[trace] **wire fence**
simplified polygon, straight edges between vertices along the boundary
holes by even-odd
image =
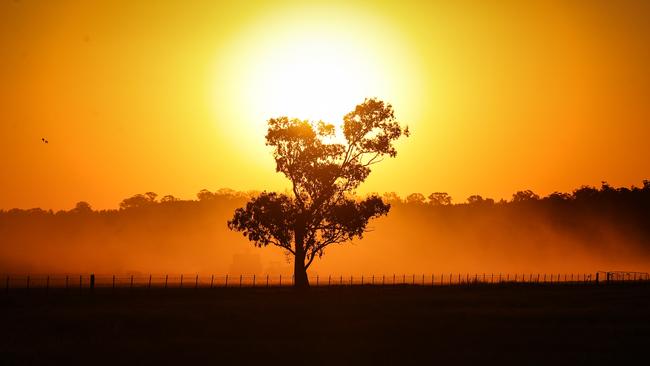
[[[16,289],[30,289],[35,288],[50,289],[127,288],[227,288],[250,287],[281,287],[294,285],[293,276],[281,275],[239,275],[159,274],[127,274],[123,275],[87,274],[56,274],[52,275],[42,274],[6,274],[4,284],[5,290]],[[646,272],[612,271],[599,271],[594,273],[473,273],[405,274],[377,275],[317,275],[309,276],[310,285],[319,287],[324,286],[460,286],[506,284],[603,284],[627,282],[650,282],[650,275]]]

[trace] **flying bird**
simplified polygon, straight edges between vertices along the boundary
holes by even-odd
[[[44,138],[41,139],[43,143],[44,142],[46,144],[47,144],[50,142]]]

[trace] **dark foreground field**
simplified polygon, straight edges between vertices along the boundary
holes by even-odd
[[[646,364],[650,347],[650,286],[642,284],[606,285],[580,285],[449,287],[343,287],[315,288],[306,293],[296,293],[290,289],[153,289],[121,290],[99,289],[92,293],[87,290],[17,290],[0,294],[0,364],[176,364],[180,365],[217,364],[406,364],[545,364]]]

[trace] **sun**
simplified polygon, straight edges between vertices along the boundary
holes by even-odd
[[[366,97],[374,96],[381,88],[381,74],[372,59],[368,59],[368,54],[343,38],[337,38],[330,35],[312,34],[304,34],[293,38],[279,40],[274,47],[264,50],[261,63],[254,69],[251,75],[249,91],[251,100],[255,101],[257,108],[268,116],[276,116],[285,115],[302,119],[321,120],[337,125],[341,123],[343,115],[351,110]]]
[[[249,28],[241,32],[220,55],[217,103],[235,102],[246,115],[235,116],[239,121],[237,128],[241,133],[264,134],[266,121],[271,117],[285,116],[316,121],[322,120],[340,127],[343,116],[366,98],[375,97],[390,101],[397,85],[404,79],[396,80],[400,75],[395,70],[405,70],[390,63],[398,52],[394,46],[404,44],[381,33],[387,28],[385,23],[376,24],[359,14],[348,11],[314,9],[295,9],[292,13],[280,12],[256,20]],[[332,11],[329,16],[322,11]]]
[[[233,36],[215,54],[214,90],[210,103],[215,112],[215,130],[232,149],[246,147],[239,156],[250,164],[268,164],[258,157],[269,154],[264,144],[268,119],[283,116],[335,124],[337,133],[332,141],[344,143],[342,131],[343,116],[352,110],[366,98],[377,98],[390,103],[399,111],[418,110],[411,106],[420,94],[417,58],[413,52],[413,46],[389,18],[369,12],[367,8],[359,9],[345,5],[327,6],[304,5],[298,7],[282,8],[252,16],[250,21],[233,31]],[[411,125],[413,118],[402,120]]]

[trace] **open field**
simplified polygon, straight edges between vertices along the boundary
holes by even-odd
[[[595,286],[515,284],[450,287],[397,286],[393,287],[352,286],[315,288],[305,293],[298,293],[288,288],[115,289],[99,288],[92,292],[86,289],[17,289],[0,294],[0,358],[1,364],[217,364],[401,364],[405,363],[440,364],[626,364],[645,359],[650,338],[650,286],[646,283],[626,283]]]

